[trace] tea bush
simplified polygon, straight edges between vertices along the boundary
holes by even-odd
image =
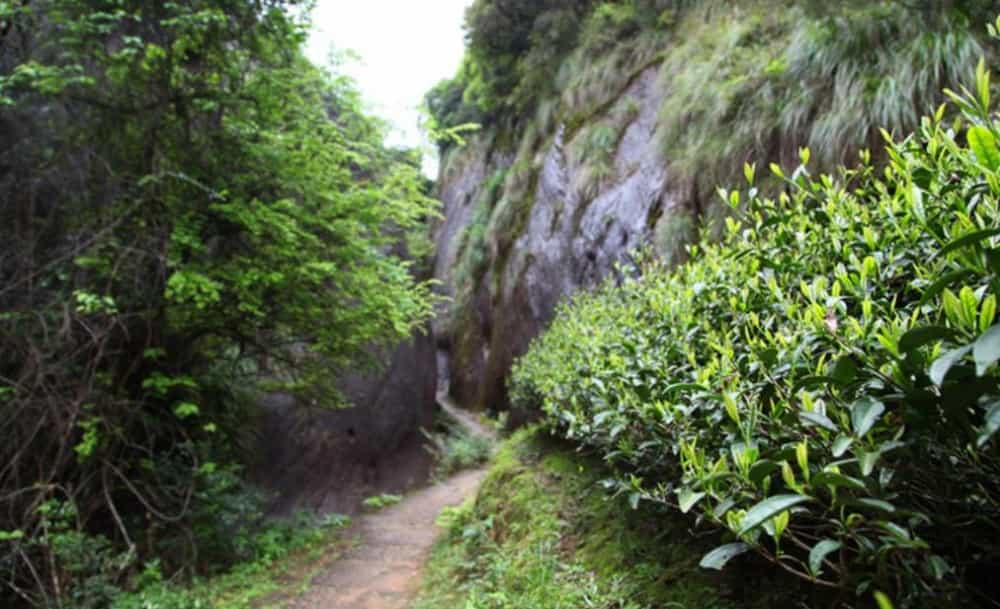
[[[633,506],[645,501],[696,514],[700,521],[729,531],[733,541],[704,556],[702,566],[720,569],[732,557],[751,550],[783,569],[849,599],[887,593],[900,606],[957,606],[997,597],[990,576],[1000,562],[1000,450],[995,434],[1000,426],[1000,325],[995,323],[1000,274],[1000,124],[991,113],[989,76],[981,63],[975,93],[950,94],[960,117],[946,125],[946,106],[923,120],[916,134],[900,142],[885,134],[888,165],[877,169],[866,151],[859,166],[833,175],[811,175],[808,149],[801,150],[802,165],[788,176],[775,164],[770,168],[785,189],[776,199],[762,197],[755,188],[756,168],[747,165],[748,192],[721,192],[734,209],[722,241],[692,247],[690,262],[672,271],[652,261],[618,287],[611,285],[573,299],[515,367],[510,384],[514,407],[541,407],[550,430],[600,453],[616,473],[607,485],[628,496]]]

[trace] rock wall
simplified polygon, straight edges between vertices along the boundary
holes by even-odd
[[[431,455],[424,449],[425,439],[421,430],[432,428],[436,407],[437,373],[434,342],[429,332],[420,332],[409,341],[385,352],[386,368],[375,374],[354,374],[342,379],[339,384],[354,408],[327,410],[301,403],[289,394],[272,394],[263,399],[256,448],[257,463],[251,478],[273,496],[273,511],[280,513],[299,508],[316,510],[320,513],[355,513],[364,498],[384,492],[401,492],[426,482],[432,465]]]
[[[478,142],[455,153],[443,167],[438,190],[444,206],[444,219],[434,233],[438,251],[434,277],[442,283],[442,292],[452,297],[465,289],[470,296],[454,303],[450,312],[440,316],[435,328],[439,344],[450,349],[451,393],[464,407],[507,408],[505,381],[512,364],[551,320],[558,303],[574,292],[594,286],[615,273],[618,263],[628,264],[635,250],[649,244],[663,257],[677,256],[689,238],[692,213],[688,189],[671,183],[669,167],[654,136],[663,93],[659,85],[658,68],[654,65],[641,72],[616,100],[587,122],[592,126],[606,120],[619,123],[618,139],[608,157],[609,166],[595,181],[594,160],[586,154],[587,125],[571,134],[560,125],[539,149],[533,160],[536,179],[524,219],[506,253],[494,238],[488,244],[489,260],[486,271],[474,286],[457,286],[454,272],[456,237],[472,219],[472,207],[491,172],[512,165],[512,155],[499,153]]]

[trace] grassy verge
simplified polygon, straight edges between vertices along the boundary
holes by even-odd
[[[433,479],[439,481],[462,470],[480,466],[489,459],[493,446],[492,440],[473,434],[458,421],[442,412],[439,416],[434,433],[425,433],[428,440],[427,448],[435,457],[435,466],[432,475]]]
[[[601,464],[554,443],[536,430],[522,430],[503,443],[476,500],[443,512],[439,520],[448,530],[433,552],[415,609],[600,608],[633,609],[656,607],[717,609],[794,606],[787,588],[755,572],[753,563],[738,577],[718,575],[699,569],[697,562],[714,539],[696,539],[689,531],[690,522],[652,511],[630,509],[626,502],[610,497],[601,483],[607,475]]]
[[[351,519],[338,515],[321,518],[303,515],[272,524],[254,538],[256,557],[221,574],[205,578],[198,578],[186,585],[163,580],[156,565],[149,565],[137,581],[138,591],[121,595],[112,606],[117,609],[277,609],[292,597],[304,592],[316,574],[338,558],[354,542],[344,534]]]

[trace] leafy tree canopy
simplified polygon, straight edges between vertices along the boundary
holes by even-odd
[[[157,2],[102,0],[0,2],[0,295],[0,414],[5,442],[0,450],[0,532],[24,541],[0,545],[0,572],[19,602],[45,606],[74,593],[57,582],[84,581],[107,567],[85,561],[43,531],[101,536],[109,553],[123,551],[122,568],[105,577],[113,583],[124,581],[138,555],[161,556],[165,568],[193,567],[206,560],[233,555],[233,535],[212,525],[193,535],[200,522],[220,522],[231,480],[222,475],[246,423],[249,400],[239,392],[261,373],[303,386],[371,362],[370,347],[406,338],[431,312],[431,296],[405,258],[409,239],[436,210],[412,154],[383,147],[381,123],[363,114],[352,83],[313,66],[301,54],[306,34],[302,3],[285,0]],[[139,530],[168,524],[172,530],[139,546]],[[97,601],[79,598],[74,607]]]

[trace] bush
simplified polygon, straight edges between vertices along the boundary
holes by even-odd
[[[735,209],[722,242],[693,247],[691,262],[671,272],[653,262],[619,288],[609,285],[563,306],[551,328],[515,366],[510,386],[514,407],[541,407],[553,432],[599,451],[616,470],[615,486],[635,504],[649,502],[698,514],[700,520],[729,531],[733,542],[705,556],[703,566],[719,568],[735,555],[751,550],[797,576],[848,596],[885,591],[902,606],[955,606],[997,596],[990,574],[1000,562],[1000,447],[994,435],[1000,426],[1000,325],[994,323],[1000,278],[1000,124],[989,116],[989,77],[981,66],[976,93],[952,96],[963,117],[951,128],[944,123],[945,106],[923,121],[917,134],[897,143],[886,134],[888,167],[878,171],[864,153],[860,167],[831,176],[809,174],[809,150],[801,150],[803,164],[790,176],[771,166],[786,191],[776,200],[761,198],[754,187],[755,169],[747,166],[748,194],[722,193]]]

